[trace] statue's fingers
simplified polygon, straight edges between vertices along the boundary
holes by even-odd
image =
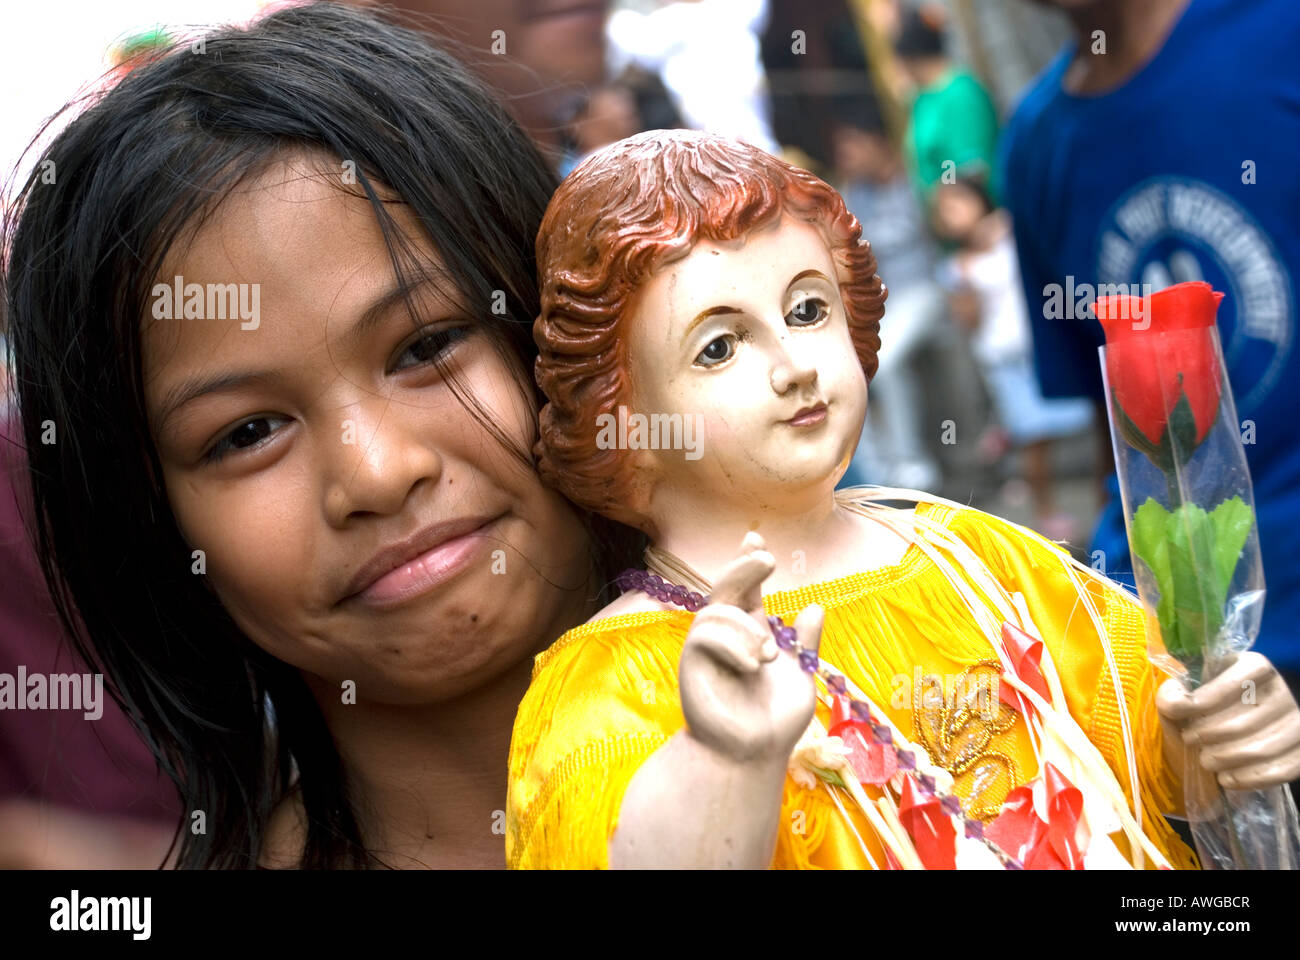
[[[1220,784],[1227,789],[1263,789],[1300,779],[1300,747],[1286,754],[1257,764],[1218,773],[1217,778]]]
[[[816,656],[819,650],[824,622],[825,612],[823,608],[816,604],[811,604],[799,613],[795,620],[793,625],[800,647]]]
[[[1161,716],[1180,726],[1198,715],[1197,706],[1191,698],[1191,694],[1178,679],[1170,678],[1163,682],[1158,689],[1156,699],[1157,709]]]
[[[1294,701],[1288,696],[1277,696],[1276,685],[1285,683],[1279,678],[1274,682],[1269,682],[1258,692],[1266,694],[1254,700],[1236,703],[1217,713],[1195,719],[1184,727],[1182,734],[1184,742],[1191,745],[1209,745],[1246,737],[1270,724],[1289,713],[1295,713]]]
[[[1267,658],[1253,651],[1249,651],[1238,656],[1235,661],[1222,672],[1192,692],[1191,699],[1195,715],[1209,715],[1237,702],[1261,685],[1277,676],[1276,670]]]
[[[1200,756],[1201,765],[1212,772],[1231,771],[1260,764],[1300,748],[1300,716],[1288,713],[1248,737],[1220,743],[1202,749]]]
[[[739,673],[752,673],[758,669],[761,663],[772,658],[768,654],[770,632],[753,618],[736,607],[725,605],[713,605],[700,612],[692,626],[688,646]]]
[[[742,555],[728,565],[717,579],[709,598],[711,604],[729,604],[751,613],[761,612],[762,607],[761,588],[763,582],[772,572],[775,567],[775,558],[766,550],[764,542],[758,534],[751,531],[742,542]]]

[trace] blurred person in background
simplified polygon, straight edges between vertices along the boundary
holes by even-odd
[[[1056,508],[1050,462],[1051,441],[1083,431],[1093,422],[1093,405],[1081,398],[1045,400],[1033,367],[1031,335],[1010,220],[1007,212],[994,206],[980,178],[962,177],[952,184],[938,184],[933,195],[932,218],[937,234],[955,248],[942,264],[940,275],[950,295],[951,317],[968,332],[1000,423],[1013,446],[1024,453],[1024,470],[1036,513],[1035,527],[1051,540],[1073,541],[1077,534],[1072,516]]]
[[[943,295],[935,281],[936,255],[922,211],[898,150],[892,145],[873,110],[858,110],[852,118],[838,124],[834,132],[835,183],[851,213],[863,224],[889,292],[877,373],[871,382],[867,421],[853,460],[840,485],[875,483],[928,490],[937,490],[942,479],[939,464],[929,450],[926,438],[923,375],[917,364],[918,352],[941,337],[945,324]]]
[[[658,74],[630,64],[621,71],[614,83],[628,90],[634,99],[638,123],[638,132],[649,130],[679,128],[684,125],[680,112]]]
[[[878,101],[872,65],[868,61],[865,38],[848,0],[824,0],[813,6],[804,0],[769,0],[769,14],[761,42],[761,54],[769,90],[774,135],[783,147],[783,158],[829,179],[834,173],[834,129],[845,110],[856,110],[865,101],[877,112],[888,111],[890,105]]]
[[[687,127],[742,140],[773,153],[779,149],[772,133],[759,43],[768,15],[767,0],[680,0],[663,4],[646,14],[632,9],[618,9],[609,18],[607,32],[611,67],[619,72],[629,63],[657,73],[674,99]]]
[[[658,76],[636,67],[627,67],[617,80],[597,88],[588,95],[574,97],[571,116],[565,125],[562,138],[564,154],[558,166],[559,177],[564,178],[588,155],[604,146],[646,130],[676,128],[682,125],[681,117]]]
[[[1203,280],[1227,294],[1217,314],[1254,489],[1268,596],[1256,649],[1274,661],[1295,689],[1300,668],[1300,544],[1293,534],[1300,508],[1300,444],[1294,417],[1300,373],[1294,342],[1297,293],[1293,264],[1300,262],[1300,179],[1300,73],[1295,68],[1295,50],[1300,47],[1300,9],[1292,0],[1056,0],[1072,24],[1074,39],[1026,93],[1007,129],[1004,176],[1033,331],[1035,361],[1045,396],[1082,396],[1104,405],[1098,352],[1103,332],[1090,310],[1096,284],[1150,284],[1151,292],[1180,281]],[[1106,502],[1091,546],[1109,576],[1133,584],[1131,562],[1108,435],[1102,455]],[[1046,306],[1064,290],[1064,316]]]
[[[603,84],[607,78],[604,33],[609,0],[384,0],[378,4],[417,15],[405,24],[465,45],[454,50],[467,65],[502,94],[503,102],[535,141],[558,162],[563,125],[561,115],[573,96]],[[358,0],[358,5],[374,5],[372,0]]]
[[[996,166],[998,123],[997,112],[986,90],[974,74],[951,59],[944,50],[945,17],[943,8],[930,4],[906,12],[895,47],[899,61],[915,86],[905,150],[911,172],[928,203],[932,191],[940,182],[951,183],[958,176],[981,176],[989,184],[988,191],[996,202],[1000,194]]]
[[[566,152],[557,168],[562,179],[590,153],[606,145],[635,134],[641,130],[635,99],[631,91],[619,84],[609,84],[596,89],[589,96],[576,101],[573,118],[566,127]]]

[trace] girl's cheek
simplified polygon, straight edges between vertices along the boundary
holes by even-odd
[[[302,602],[304,581],[311,574],[312,536],[298,518],[306,515],[293,504],[294,483],[261,483],[239,483],[220,489],[208,484],[187,484],[173,509],[190,545],[192,563],[206,575],[230,611],[269,625],[290,620]]]

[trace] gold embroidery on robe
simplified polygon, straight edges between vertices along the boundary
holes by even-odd
[[[973,664],[956,677],[951,689],[945,692],[940,678],[932,673],[923,677],[913,690],[914,740],[925,748],[932,761],[953,775],[955,792],[965,797],[964,805],[970,815],[988,822],[996,817],[1007,795],[1018,784],[1016,763],[1003,752],[988,749],[994,738],[1014,726],[1018,712],[998,699],[998,686],[1002,668],[997,660],[985,660]]]

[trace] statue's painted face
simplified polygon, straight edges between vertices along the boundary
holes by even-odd
[[[865,416],[867,384],[851,339],[839,288],[840,276],[822,233],[813,225],[785,217],[730,244],[698,243],[686,257],[658,269],[641,290],[627,326],[628,361],[635,411],[645,416],[683,414],[703,427],[697,450],[661,449],[635,454],[653,471],[655,488],[683,485],[727,499],[770,503],[774,492],[829,490],[842,475],[856,447]]]

